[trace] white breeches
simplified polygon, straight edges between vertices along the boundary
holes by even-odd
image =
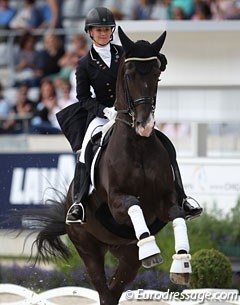
[[[102,130],[102,126],[106,124],[106,123],[110,121],[108,119],[96,117],[92,120],[87,129],[82,145],[79,161],[83,163],[85,163],[85,153],[86,147],[88,143],[92,137],[93,136]]]

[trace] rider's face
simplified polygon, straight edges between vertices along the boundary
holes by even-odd
[[[112,28],[110,27],[93,27],[89,29],[89,33],[92,38],[95,45],[99,46],[103,46],[109,43],[109,42],[111,38],[112,32]]]

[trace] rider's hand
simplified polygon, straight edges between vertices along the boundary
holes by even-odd
[[[117,112],[114,107],[108,107],[104,108],[103,112],[105,117],[109,119],[110,120],[115,120],[117,113]]]

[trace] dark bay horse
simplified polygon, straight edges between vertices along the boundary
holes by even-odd
[[[86,210],[86,224],[79,224],[65,225],[65,216],[73,201],[73,185],[71,184],[66,197],[62,203],[55,202],[48,206],[36,218],[42,227],[36,241],[40,257],[47,258],[51,256],[68,256],[68,249],[60,239],[60,235],[67,233],[84,262],[92,282],[99,294],[101,305],[117,305],[126,285],[134,279],[141,264],[145,267],[151,267],[161,263],[162,259],[154,235],[164,227],[169,221],[173,222],[176,253],[173,257],[173,262],[170,272],[172,281],[182,284],[187,282],[191,271],[188,239],[184,216],[181,208],[179,208],[174,183],[174,178],[168,154],[158,136],[157,131],[154,127],[154,114],[158,82],[161,71],[161,63],[158,56],[166,37],[166,31],[153,44],[142,40],[135,42],[131,41],[119,27],[119,36],[125,52],[119,71],[117,85],[117,94],[115,106],[117,115],[108,144],[103,150],[99,161],[96,166],[94,183],[95,189],[89,197]],[[104,257],[108,250],[118,259],[118,265],[114,274],[111,279],[106,279],[104,264]]]

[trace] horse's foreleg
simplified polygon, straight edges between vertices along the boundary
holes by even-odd
[[[142,210],[140,206],[138,205],[132,205],[128,210],[128,214],[131,219],[135,232],[137,239],[139,240],[137,244],[139,248],[139,258],[142,262],[143,267],[148,268],[152,267],[162,262],[162,258],[160,254],[160,250],[157,245],[154,236],[150,236],[150,233],[146,224]]]
[[[137,274],[138,270],[141,265],[141,263],[138,259],[138,247],[134,244],[135,245],[130,245],[122,246],[112,249],[110,249],[110,251],[118,260],[118,266],[114,274],[109,282],[109,287],[112,292],[120,298],[123,292],[126,285],[134,280]]]
[[[145,220],[142,209],[141,209],[139,201],[136,197],[128,195],[123,196],[119,196],[113,200],[112,209],[112,213],[117,222],[121,223],[129,223],[129,216],[133,226],[138,243],[137,244],[139,248],[139,258],[142,262],[142,264],[145,268],[149,268],[161,263],[162,262],[162,258],[160,254],[160,250],[157,245],[154,236],[150,236],[150,233]],[[119,208],[113,208],[117,206]]]
[[[190,261],[191,257],[189,253],[189,244],[186,223],[184,217],[184,213],[180,207],[176,205],[171,208],[169,212],[170,216],[173,220],[173,224],[175,244],[175,250],[176,254],[173,255],[173,260],[170,271],[170,277],[171,281],[177,284],[188,284],[190,279],[191,267]]]

